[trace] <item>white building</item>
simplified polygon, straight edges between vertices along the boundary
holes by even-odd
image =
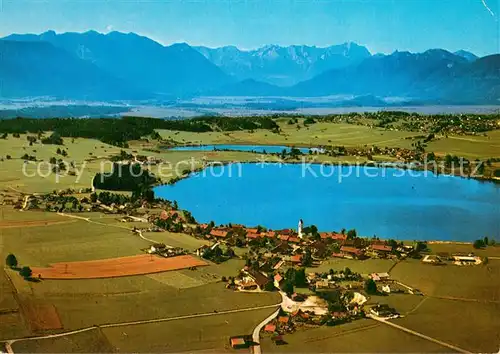
[[[304,220],[300,219],[298,225],[298,237],[301,238],[303,237],[302,233],[303,225],[303,221]]]

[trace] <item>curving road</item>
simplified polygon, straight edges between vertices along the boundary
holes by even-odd
[[[268,323],[278,316],[279,313],[281,308],[283,307],[286,300],[286,295],[282,292],[281,291],[279,292],[282,298],[282,302],[279,304],[280,306],[277,310],[257,325],[253,332],[252,336],[252,340],[254,344],[252,348],[253,353],[256,354],[261,354],[262,352],[260,345],[260,333],[263,327]]]

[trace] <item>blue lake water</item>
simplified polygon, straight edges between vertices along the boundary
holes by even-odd
[[[218,145],[211,145],[189,146],[179,146],[169,149],[173,151],[212,151],[216,149],[221,150],[229,150],[251,152],[263,153],[264,151],[267,153],[280,153],[285,149],[288,153],[292,148],[288,146],[268,145],[241,145],[221,144]],[[298,148],[302,153],[307,154],[309,153],[309,148]]]
[[[251,226],[262,225],[272,229],[296,228],[298,220],[303,218],[305,225],[316,224],[321,231],[338,231],[342,229],[356,228],[359,234],[366,236],[377,235],[381,238],[470,241],[486,236],[500,240],[500,185],[468,179],[415,171],[386,168],[344,166],[335,168],[313,165],[240,164],[212,167],[172,185],[160,186],[155,189],[155,196],[178,201],[180,208],[191,211],[198,222],[214,221],[218,224],[235,223]]]

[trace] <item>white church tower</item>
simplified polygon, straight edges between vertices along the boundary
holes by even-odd
[[[298,237],[301,238],[303,237],[302,233],[303,225],[303,221],[301,218],[298,223]]]

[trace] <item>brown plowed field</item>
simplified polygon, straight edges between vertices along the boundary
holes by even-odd
[[[107,259],[77,262],[68,262],[51,264],[49,268],[42,268],[32,267],[33,277],[37,278],[40,275],[42,279],[79,279],[106,278],[148,274],[200,266],[209,265],[202,260],[189,255],[178,256],[167,258],[157,256],[145,255],[140,255]]]
[[[23,312],[32,331],[40,331],[49,330],[62,329],[63,327],[56,309],[54,305],[50,304],[39,303],[35,303],[30,301],[26,301],[21,303],[21,307]]]

